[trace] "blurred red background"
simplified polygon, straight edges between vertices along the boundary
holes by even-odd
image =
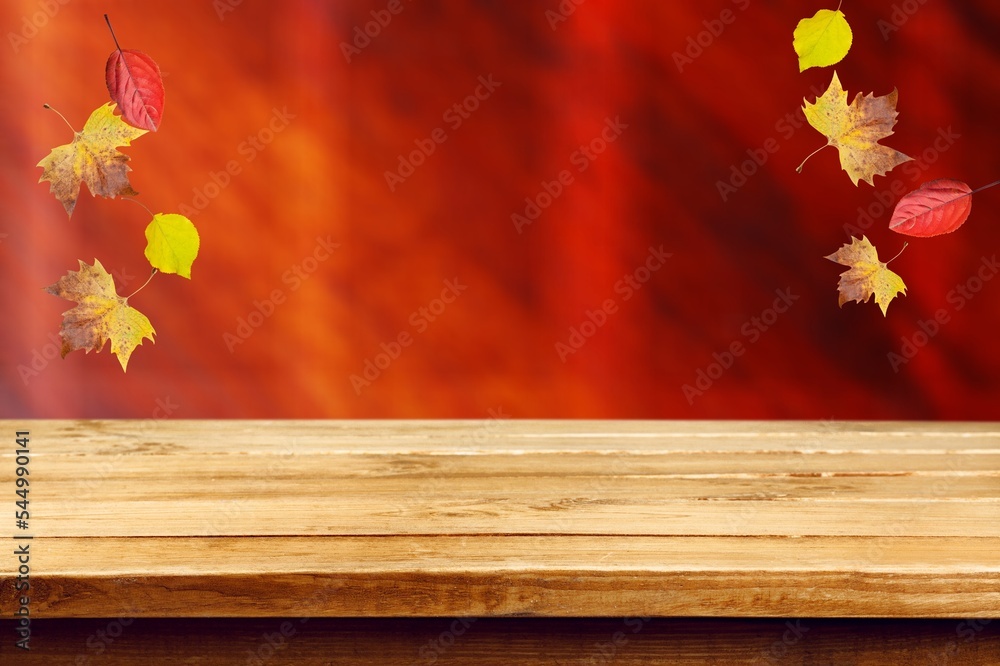
[[[533,3],[192,0],[169,2],[14,0],[1,4],[4,160],[0,208],[3,326],[0,342],[0,417],[462,417],[990,419],[1000,404],[1000,280],[968,283],[999,248],[1000,188],[975,195],[971,220],[952,236],[914,240],[892,266],[910,287],[883,315],[874,303],[837,305],[838,266],[823,258],[849,239],[846,229],[885,192],[941,177],[959,178],[976,187],[1000,177],[1000,8],[994,1],[845,3],[855,45],[836,70],[849,94],[899,90],[899,122],[885,144],[926,160],[855,187],[840,169],[835,149],[822,150],[797,174],[794,167],[826,139],[793,117],[803,101],[828,86],[834,68],[799,71],[790,38],[797,21],[834,2],[683,2],[595,0]],[[51,359],[62,312],[73,306],[41,289],[95,256],[114,274],[124,295],[146,280],[144,211],[134,204],[82,195],[71,220],[39,179],[38,160],[73,136],[45,102],[60,110],[78,130],[107,96],[102,73],[113,44],[101,16],[109,12],[122,46],[149,52],[165,74],[166,104],[162,127],[127,148],[138,198],[155,212],[189,212],[203,239],[191,280],[160,274],[129,303],[149,316],[158,335],[134,352],[125,375],[110,350]],[[886,260],[904,245],[881,212],[863,229]],[[941,309],[948,318],[906,364],[888,360]],[[764,163],[723,201],[718,185],[755,154]],[[421,145],[433,152],[392,188],[384,176]],[[530,224],[515,225],[512,214],[526,214],[526,197],[546,205]],[[683,393],[701,371],[717,375],[700,395]],[[771,312],[778,290],[796,296],[786,313]],[[982,289],[959,303],[952,290],[966,285]],[[738,341],[745,353],[728,361],[723,353]],[[672,254],[643,268],[651,250]],[[573,354],[556,346],[584,342]],[[571,340],[573,327],[591,336]]]

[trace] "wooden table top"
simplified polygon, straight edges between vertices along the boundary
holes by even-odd
[[[937,617],[996,617],[1000,612],[1000,425],[993,423],[578,421],[146,421],[0,421],[11,442],[0,454],[0,489],[14,502],[16,431],[30,431],[30,524],[13,543],[30,543],[32,617],[524,616]],[[16,602],[12,585],[0,587],[0,613],[9,618]],[[0,575],[15,576],[16,557],[0,556]]]

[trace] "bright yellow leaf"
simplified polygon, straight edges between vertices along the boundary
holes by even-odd
[[[51,181],[50,190],[63,205],[68,215],[72,216],[79,194],[81,181],[86,183],[92,194],[111,198],[122,195],[136,195],[127,178],[129,156],[116,150],[117,146],[129,146],[131,141],[147,133],[147,130],[132,127],[113,113],[115,106],[110,101],[93,112],[81,132],[76,133],[72,142],[55,148],[36,165],[44,169],[38,182]]]
[[[60,333],[63,343],[61,354],[63,358],[72,350],[100,351],[107,341],[111,339],[111,353],[116,354],[124,372],[131,354],[144,338],[153,339],[154,330],[147,317],[127,304],[127,299],[117,295],[112,277],[96,258],[93,266],[80,261],[80,270],[76,272],[70,271],[57,282],[47,288],[48,293],[76,302],[77,306],[63,313],[64,317]]]
[[[867,302],[873,294],[885,317],[890,302],[899,293],[906,294],[906,286],[900,276],[889,270],[886,263],[879,261],[876,249],[864,235],[860,240],[852,237],[852,243],[843,245],[837,252],[824,258],[851,268],[841,274],[838,287],[840,306],[849,301]]]
[[[847,104],[847,93],[843,88],[835,71],[831,83],[827,91],[812,104],[806,102],[803,109],[809,124],[828,138],[828,144],[838,148],[842,168],[846,171],[854,184],[858,184],[859,178],[874,186],[873,179],[875,175],[884,175],[898,165],[911,160],[909,156],[878,143],[880,139],[890,136],[897,117],[896,105],[898,94],[896,90],[886,96],[876,97],[872,94],[864,95],[859,92],[851,104]]]
[[[192,222],[186,217],[179,214],[168,214],[160,213],[155,215],[145,230],[147,244],[145,255],[153,267],[165,273],[175,273],[190,280],[192,264],[197,255],[200,244],[199,236]]]
[[[839,9],[834,11],[821,9],[811,18],[803,19],[798,23],[793,35],[793,48],[798,56],[800,72],[812,67],[826,67],[840,62],[847,54],[852,44],[853,34],[844,14]]]

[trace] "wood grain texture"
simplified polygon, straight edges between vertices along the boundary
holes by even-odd
[[[1000,615],[1000,427],[991,423],[906,423],[547,421],[0,421],[0,431],[31,430],[32,612],[38,617],[385,616],[503,616],[988,617]],[[12,445],[0,453],[0,488],[14,488]],[[14,602],[12,585],[0,589],[0,609],[8,617]],[[0,557],[0,572],[9,579],[17,562]]]
[[[152,664],[342,666],[518,666],[532,664],[571,666],[645,666],[656,663],[671,666],[913,666],[994,666],[1000,662],[1000,622],[984,620],[943,620],[747,619],[639,618],[508,619],[488,618],[330,619],[293,616],[288,618],[137,620],[113,618],[38,621],[31,654],[12,654],[6,640],[0,643],[0,657],[13,656],[19,666],[70,664],[77,666],[148,666]],[[1,634],[9,635],[11,622],[0,622]]]

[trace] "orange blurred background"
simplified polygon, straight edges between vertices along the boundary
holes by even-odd
[[[914,240],[892,266],[910,288],[882,314],[874,303],[837,305],[838,266],[823,258],[848,240],[860,207],[875,211],[863,230],[888,260],[907,240],[886,228],[894,194],[932,178],[955,177],[976,187],[1000,178],[1000,4],[986,0],[920,4],[917,0],[844,3],[855,45],[836,70],[849,94],[899,90],[899,122],[885,144],[922,159],[856,187],[839,167],[836,150],[822,150],[797,174],[794,167],[826,139],[794,116],[802,101],[827,88],[833,68],[799,71],[790,40],[796,22],[833,2],[602,0],[524,3],[455,1],[181,0],[174,2],[12,0],[1,4],[4,166],[0,204],[3,329],[0,340],[0,417],[275,417],[895,418],[990,419],[1000,415],[1000,280],[980,282],[1000,244],[1000,188],[976,194],[970,221],[951,236]],[[44,102],[60,110],[77,130],[107,97],[102,73],[113,44],[101,15],[109,12],[122,47],[146,51],[165,73],[166,101],[162,127],[126,148],[139,200],[155,212],[187,212],[200,230],[202,245],[190,281],[162,273],[129,302],[149,317],[158,334],[133,352],[126,375],[111,352],[56,354],[61,313],[73,305],[42,291],[83,260],[99,259],[128,295],[150,274],[143,252],[147,213],[133,203],[91,197],[85,188],[70,220],[34,164],[73,135]],[[888,356],[904,352],[904,338],[921,346],[905,364]],[[927,325],[942,310],[946,323]]]

